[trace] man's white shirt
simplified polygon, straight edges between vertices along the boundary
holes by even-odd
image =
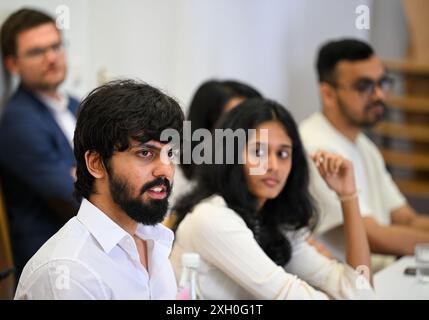
[[[114,222],[99,209],[84,198],[77,216],[73,218],[41,247],[26,265],[21,276],[16,293],[15,299],[174,299],[177,292],[176,282],[172,268],[168,258],[171,250],[173,235],[172,231],[161,224],[154,226],[145,226],[139,223],[135,235],[141,239],[147,241],[148,255],[148,273],[141,263],[135,242],[132,236]]]
[[[362,216],[372,216],[380,225],[389,225],[391,221],[390,212],[406,204],[406,200],[399,190],[386,169],[384,161],[380,152],[374,143],[361,132],[354,143],[337,131],[322,113],[315,113],[300,124],[300,134],[306,150],[310,155],[320,150],[324,150],[338,154],[353,162],[356,184],[359,194],[359,205]],[[344,261],[344,239],[341,227],[343,221],[341,205],[334,191],[330,190],[318,172],[314,164],[310,160],[310,190],[315,199],[321,214],[321,219],[316,231],[320,235],[319,239],[329,248],[337,259]]]
[[[56,122],[64,134],[73,150],[73,142],[74,132],[76,124],[76,118],[74,114],[68,109],[69,99],[70,99],[66,94],[62,92],[58,92],[58,100],[54,99],[51,97],[41,93],[37,93],[38,97],[45,103]]]

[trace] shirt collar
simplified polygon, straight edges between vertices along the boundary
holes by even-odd
[[[158,224],[154,226],[151,226],[140,224],[139,223],[136,232],[136,234],[140,239],[145,240],[152,240],[161,243],[167,247],[171,247],[174,237],[173,232],[168,228],[161,224]]]
[[[59,99],[55,99],[45,94],[40,92],[36,92],[37,97],[42,100],[43,104],[44,102],[51,112],[58,113],[64,112],[68,110],[68,99],[65,93],[60,91],[56,94],[58,94]]]
[[[106,253],[108,253],[125,238],[133,238],[128,233],[112,220],[103,212],[89,201],[87,199],[83,199],[78,213],[77,218],[88,230],[94,237]],[[172,231],[161,224],[158,224],[154,226],[147,226],[139,223],[136,230],[136,235],[143,240],[153,240],[163,245],[169,249],[171,248],[174,236]]]

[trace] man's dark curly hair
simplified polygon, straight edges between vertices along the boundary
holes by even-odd
[[[145,83],[133,80],[115,80],[93,90],[80,104],[74,138],[74,152],[77,162],[77,180],[75,184],[75,195],[80,201],[83,197],[87,198],[95,192],[93,186],[94,178],[87,169],[85,158],[85,154],[88,150],[98,152],[104,164],[108,165],[114,151],[122,152],[129,148],[130,138],[143,143],[152,140],[163,142],[168,141],[160,141],[161,132],[168,128],[175,129],[182,135],[184,116],[179,104],[171,97],[163,93],[159,90]]]

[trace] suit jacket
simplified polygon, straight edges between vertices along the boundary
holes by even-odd
[[[48,199],[56,198],[72,203],[78,208],[78,203],[73,198],[74,182],[70,172],[75,163],[73,151],[65,136],[46,105],[32,93],[21,85],[8,102],[0,118],[0,177],[10,224],[10,231],[15,263],[18,275],[26,263],[31,257],[64,223],[52,211],[47,204]],[[76,115],[78,104],[77,100],[69,98],[69,110]]]

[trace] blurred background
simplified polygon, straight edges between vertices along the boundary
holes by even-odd
[[[69,10],[69,28],[63,31],[68,44],[67,50],[69,71],[65,85],[68,90],[81,97],[103,79],[120,76],[138,77],[169,92],[186,108],[193,93],[199,84],[206,79],[215,77],[240,79],[254,85],[267,96],[278,100],[292,110],[298,122],[319,108],[314,63],[317,48],[328,39],[349,36],[369,41],[380,55],[387,58],[402,58],[407,47],[407,36],[406,23],[400,0],[378,0],[374,1],[352,0],[343,1],[331,0],[166,0],[159,1],[147,0],[72,0],[41,0],[37,1],[3,0],[0,4],[0,23],[11,13],[24,5],[43,9],[55,16],[64,4]],[[370,11],[370,29],[357,30],[355,23],[358,16],[355,9],[361,5],[367,5]]]
[[[3,0],[0,4],[0,24],[12,12],[24,6],[42,9],[54,16],[65,16],[63,33],[67,44],[68,75],[63,87],[80,99],[97,85],[115,77],[133,77],[141,79],[164,90],[178,99],[185,112],[196,89],[204,81],[210,78],[235,79],[249,83],[258,89],[267,97],[277,100],[288,108],[299,122],[320,108],[314,64],[317,48],[329,39],[345,37],[355,37],[369,42],[384,60],[397,79],[397,90],[400,95],[412,95],[404,100],[393,100],[392,119],[400,122],[401,127],[382,124],[379,129],[368,133],[383,150],[387,164],[395,179],[414,205],[423,212],[427,212],[429,192],[429,129],[428,80],[429,74],[428,29],[424,16],[429,13],[428,1],[420,0],[222,0],[122,0],[38,0]],[[357,26],[361,6],[367,6],[370,22],[363,28]],[[0,96],[5,97],[5,79],[0,77]],[[401,154],[388,154],[391,147],[399,148]],[[410,88],[411,84],[420,88],[416,91]],[[416,156],[410,155],[411,151],[418,152]],[[417,119],[417,128],[411,123]],[[414,84],[423,79],[423,84]]]
[[[369,42],[397,80],[394,94],[388,101],[389,109],[386,119],[368,134],[380,147],[389,170],[402,191],[417,210],[429,214],[429,21],[429,1],[421,0],[164,0],[37,0],[1,0],[0,5],[0,25],[11,12],[25,6],[41,9],[55,17],[65,16],[63,34],[66,41],[68,73],[64,88],[78,98],[82,98],[96,86],[113,78],[122,77],[138,78],[162,89],[177,99],[186,112],[194,92],[202,82],[212,78],[233,79],[246,82],[256,88],[265,96],[276,100],[287,107],[299,122],[320,108],[314,63],[318,47],[328,40],[345,37],[355,37]],[[364,27],[358,24],[362,6],[368,9],[369,23]],[[0,77],[0,102],[8,94],[5,77]]]

